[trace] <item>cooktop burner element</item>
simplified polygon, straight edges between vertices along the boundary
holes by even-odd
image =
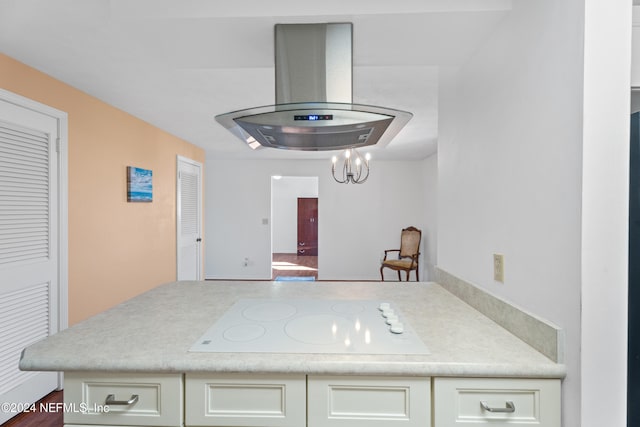
[[[240,299],[191,347],[190,352],[226,352],[290,353],[393,354],[429,354],[428,350],[393,303],[374,300],[321,300],[299,299]]]

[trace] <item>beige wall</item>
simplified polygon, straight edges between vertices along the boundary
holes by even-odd
[[[205,164],[203,150],[34,69],[0,54],[0,87],[7,90],[66,112],[69,118],[69,207],[69,325],[73,324],[158,285],[176,279],[176,156],[181,155]],[[126,166],[135,166],[153,170],[153,203],[126,203]]]

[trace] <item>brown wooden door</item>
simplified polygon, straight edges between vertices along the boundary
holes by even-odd
[[[297,234],[298,238],[298,246],[297,251],[298,255],[317,256],[318,232],[318,198],[298,198],[298,230]]]

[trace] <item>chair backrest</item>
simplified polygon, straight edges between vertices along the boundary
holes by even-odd
[[[402,229],[401,238],[400,257],[404,257],[411,256],[415,255],[419,253],[419,249],[421,237],[421,230],[418,229],[412,226]]]

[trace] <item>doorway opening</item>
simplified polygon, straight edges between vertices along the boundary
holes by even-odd
[[[318,177],[271,176],[271,235],[272,279],[291,280],[302,277],[317,280],[318,274]]]

